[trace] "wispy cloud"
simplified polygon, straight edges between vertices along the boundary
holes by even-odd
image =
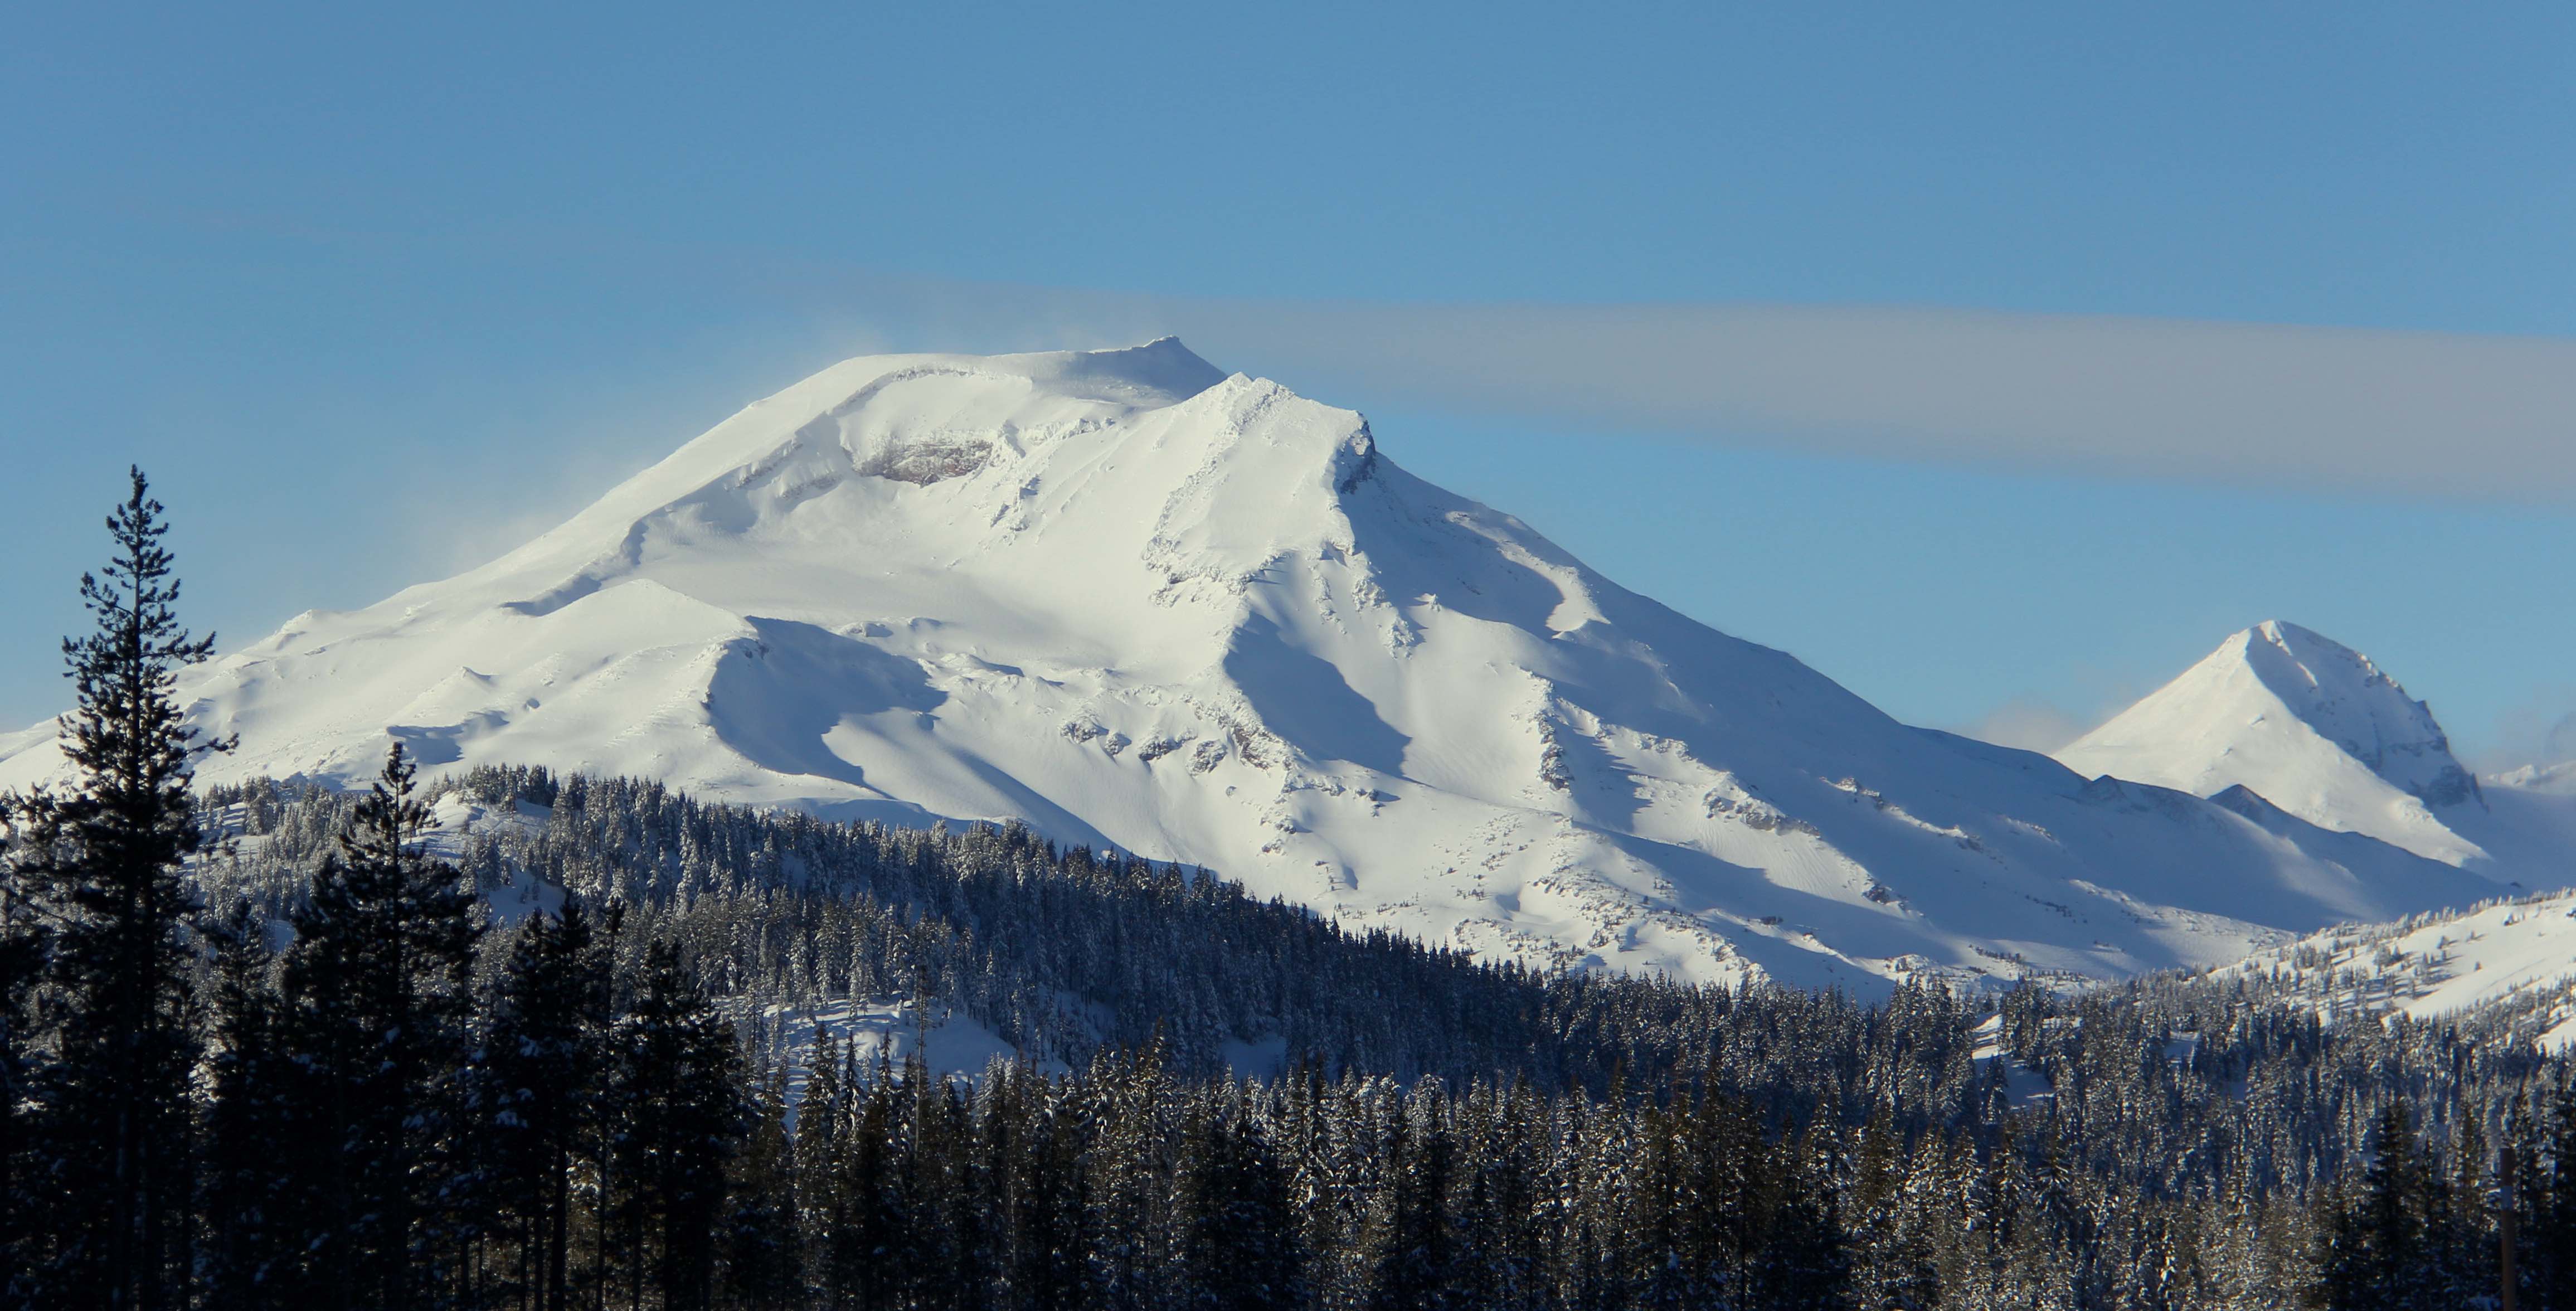
[[[771,250],[647,240],[612,231],[513,228],[509,231],[285,232],[306,241],[520,263],[540,256],[701,299],[745,292],[856,348],[1003,350],[1118,345],[1176,333],[1218,365],[1271,376],[1337,404],[1399,404],[1850,456],[2284,490],[2537,502],[2576,498],[2576,339],[1931,308],[1733,304],[1437,304],[1174,296],[901,275]]]
[[[2296,490],[2537,501],[2576,495],[2576,340],[1937,309],[1706,305],[1444,305],[1199,299],[914,281],[868,280],[862,302],[899,305],[906,321],[936,336],[988,344],[999,331],[1018,346],[1125,341],[1175,331],[1218,364],[1297,382],[1307,377],[1385,401],[1854,456]]]
[[[1991,743],[2046,753],[2067,745],[2094,726],[2100,717],[2081,717],[2039,698],[2018,697],[1998,706],[1974,722],[1958,727],[1957,732]]]

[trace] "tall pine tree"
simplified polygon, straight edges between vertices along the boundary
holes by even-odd
[[[742,1142],[746,1121],[739,1052],[731,1025],[707,999],[673,944],[660,938],[648,945],[638,994],[615,1033],[616,1080],[611,1092],[617,1170],[624,1192],[620,1225],[633,1300],[648,1283],[660,1290],[663,1307],[695,1310],[711,1306],[715,1287],[716,1228],[725,1206],[728,1165]]]
[[[209,1102],[201,1151],[202,1305],[210,1311],[246,1311],[302,1305],[301,1251],[313,1218],[306,1213],[288,1148],[308,1132],[299,1098],[304,1082],[285,1043],[285,1013],[271,979],[274,957],[267,940],[269,926],[244,903],[214,930],[217,948]]]
[[[302,1172],[323,1224],[309,1243],[315,1306],[368,1306],[393,1311],[423,1304],[441,1277],[446,1243],[441,1221],[461,1171],[461,1069],[468,1050],[471,972],[483,909],[456,870],[420,851],[428,810],[415,796],[415,771],[399,742],[292,919],[297,936],[285,959],[284,984],[293,1050],[311,1079],[305,1094],[316,1126]]]
[[[37,1293],[36,1265],[42,1255],[39,1209],[46,1195],[39,1172],[34,1117],[30,1116],[44,1053],[37,1043],[37,988],[45,969],[52,934],[33,880],[20,873],[15,797],[0,796],[0,1308],[31,1304]]]
[[[211,655],[213,637],[194,638],[180,625],[164,509],[135,468],[128,497],[106,520],[116,552],[100,574],[83,576],[80,592],[96,628],[63,644],[76,708],[60,722],[60,747],[75,776],[67,788],[19,801],[12,899],[32,893],[54,927],[44,978],[55,1062],[34,1097],[41,1152],[22,1162],[27,1211],[43,1235],[29,1235],[20,1252],[45,1304],[147,1310],[181,1304],[189,1274],[193,1070],[197,1049],[190,926],[197,906],[182,876],[184,863],[203,843],[191,792],[195,759],[232,744],[207,740],[186,724],[172,689],[177,670]]]
[[[1238,1092],[1229,1111],[1212,1097],[1202,1103],[1192,1128],[1182,1185],[1185,1296],[1192,1311],[1263,1311],[1300,1306],[1304,1300],[1296,1220],[1283,1165],[1245,1097]]]
[[[2382,1112],[2372,1140],[2373,1157],[2359,1186],[2330,1225],[2322,1255],[2318,1301],[2331,1311],[2431,1311],[2445,1303],[2439,1295],[2441,1218],[2434,1209],[2438,1166],[2420,1148],[2403,1104],[2391,1102]]]
[[[547,1311],[567,1311],[571,1304],[571,1254],[575,1175],[596,1135],[597,1104],[604,1090],[604,1062],[611,1005],[610,964],[604,943],[579,903],[568,899],[558,915],[535,914],[522,925],[512,946],[477,1081],[480,1118],[485,1122],[486,1197],[497,1206],[519,1260],[511,1278],[522,1290],[517,1305]]]

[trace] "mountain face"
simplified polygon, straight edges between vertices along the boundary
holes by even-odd
[[[2445,824],[2441,816],[2485,804],[2477,783],[2452,755],[2445,734],[2425,703],[2415,700],[2366,657],[2305,628],[2270,620],[2230,636],[2218,649],[2162,688],[2054,754],[2075,770],[2162,785],[2206,796],[2241,786],[2297,817],[2327,828],[2366,834],[2437,860],[2459,865],[2487,854]]]
[[[243,743],[205,772],[354,782],[374,770],[390,733],[435,769],[498,761],[650,776],[706,796],[901,823],[1018,818],[1053,836],[1191,863],[1342,919],[1500,958],[1876,989],[1900,977],[2110,976],[2232,959],[2287,932],[2468,901],[2491,887],[2448,861],[2320,826],[2291,807],[2214,804],[2183,790],[2083,777],[2050,758],[1905,726],[1783,653],[1736,640],[1613,585],[1515,519],[1421,482],[1386,457],[1362,417],[1211,366],[1169,339],[1129,350],[992,357],[886,356],[845,361],[739,413],[553,530],[488,565],[351,613],[306,612],[269,637],[182,677],[192,718]],[[2448,752],[2397,714],[2370,741],[2382,784],[2443,806]],[[61,769],[45,728],[0,741],[0,787],[40,781]]]
[[[2459,764],[2431,711],[2362,654],[2297,625],[2273,621],[2237,633],[2175,680],[2054,754],[2078,772],[2108,774],[2208,796],[2245,814],[2272,809],[2324,829],[2371,837],[2512,887],[2557,888],[2576,882],[2576,794],[2565,768],[2517,770],[2481,781]]]

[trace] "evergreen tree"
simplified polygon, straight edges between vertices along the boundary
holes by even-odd
[[[415,771],[398,741],[292,920],[296,935],[282,971],[293,1051],[308,1077],[303,1093],[317,1129],[300,1171],[319,1222],[307,1245],[315,1306],[401,1309],[427,1303],[454,1260],[445,1215],[463,1171],[461,1070],[468,1052],[472,965],[482,926],[481,906],[453,868],[424,854],[418,847],[429,813],[415,795]]]
[[[1092,1184],[1085,1159],[1095,1131],[1091,1118],[1096,1105],[1086,1092],[1071,1088],[1051,1088],[1024,1138],[1026,1156],[1024,1189],[1015,1208],[1021,1240],[1014,1280],[1032,1308],[1077,1308],[1093,1304],[1095,1262],[1086,1242],[1094,1212]]]
[[[0,795],[0,1308],[30,1304],[37,1293],[36,1267],[41,1255],[39,1209],[45,1199],[31,1105],[43,1078],[43,1052],[36,1042],[38,1025],[37,987],[45,971],[51,936],[31,878],[22,875],[15,797]]]
[[[1185,1283],[1187,1306],[1205,1311],[1266,1311],[1303,1305],[1301,1258],[1296,1246],[1297,1227],[1282,1166],[1247,1101],[1239,1098],[1230,1110],[1203,1106],[1192,1129],[1183,1190]]]
[[[2576,1092],[2562,1089],[2542,1129],[2527,1134],[2519,1159],[2517,1202],[2520,1211],[2519,1260],[2523,1305],[2547,1311],[2576,1311]],[[2537,1114],[2525,1120],[2542,1120]]]
[[[910,1164],[903,1126],[911,1120],[910,1101],[919,1092],[914,1084],[897,1084],[880,1066],[877,1077],[859,1094],[846,1126],[839,1193],[844,1203],[835,1240],[846,1261],[835,1266],[829,1290],[838,1299],[828,1305],[866,1310],[898,1306],[913,1281],[917,1261],[908,1230],[911,1220],[899,1180]]]
[[[190,923],[197,907],[183,876],[183,862],[202,845],[191,789],[194,760],[231,743],[208,741],[187,725],[171,691],[176,671],[211,654],[213,637],[193,638],[180,626],[164,510],[137,468],[128,497],[106,520],[116,553],[100,575],[84,575],[80,592],[96,628],[63,644],[76,708],[61,721],[60,746],[76,777],[64,792],[40,792],[17,802],[13,903],[32,892],[54,925],[45,971],[48,1032],[56,1058],[34,1096],[41,1149],[18,1166],[18,1199],[47,1235],[22,1239],[20,1277],[33,1270],[44,1303],[151,1311],[183,1302],[189,1265],[192,1136],[190,1082],[197,1051]],[[23,946],[11,949],[13,971],[25,967]]]
[[[2492,1223],[2490,1161],[2486,1136],[2478,1115],[2460,1116],[2449,1157],[2450,1171],[2437,1177],[2431,1203],[2440,1264],[2429,1295],[2447,1306],[2495,1296],[2497,1235]]]
[[[1816,1133],[1785,1140],[1761,1154],[1769,1159],[1765,1204],[1767,1220],[1761,1254],[1748,1281],[1749,1303],[1775,1311],[1836,1311],[1850,1304],[1852,1256]],[[1906,1298],[1922,1299],[1930,1287],[1918,1277],[1898,1283],[1896,1297],[1875,1304],[1907,1306]]]
[[[287,1154],[310,1132],[297,1097],[301,1081],[286,1046],[286,1016],[270,976],[274,959],[267,940],[269,926],[244,903],[218,928],[210,1087],[201,1170],[205,1240],[202,1258],[203,1304],[210,1311],[243,1311],[304,1305],[300,1254],[315,1217],[308,1214]]]
[[[657,939],[648,946],[635,1002],[614,1033],[616,1081],[611,1091],[619,1178],[625,1191],[622,1220],[632,1301],[647,1282],[660,1291],[662,1306],[697,1311],[714,1303],[716,1229],[725,1204],[727,1170],[746,1130],[738,1051],[732,1026],[704,996],[672,942]]]
[[[1407,1100],[1409,1113],[1397,1116],[1387,1154],[1388,1181],[1372,1247],[1369,1308],[1396,1311],[1447,1307],[1456,1273],[1456,1244],[1447,1204],[1454,1170],[1454,1146],[1444,1122],[1444,1101],[1435,1082]]]
[[[1640,1160],[1624,1241],[1634,1249],[1632,1274],[1637,1307],[1665,1311],[1704,1305],[1718,1297],[1742,1270],[1742,1254],[1729,1231],[1751,1217],[1745,1190],[1732,1186],[1746,1170],[1717,1135],[1719,1116],[1701,1113],[1684,1093],[1670,1109],[1646,1107],[1639,1128]]]
[[[782,1308],[803,1306],[802,1259],[796,1217],[797,1193],[787,1120],[789,1101],[784,1069],[752,1082],[749,1100],[750,1131],[730,1174],[719,1248],[724,1270],[724,1292],[729,1305],[748,1308]]]
[[[978,1246],[981,1236],[972,1204],[975,1191],[968,1165],[972,1158],[969,1115],[959,1082],[932,1075],[916,1050],[905,1063],[906,1084],[919,1091],[911,1098],[912,1120],[906,1130],[909,1168],[899,1176],[903,1213],[910,1223],[906,1243],[913,1256],[906,1305],[926,1311],[962,1311],[980,1305]]]
[[[605,1090],[604,1058],[611,1003],[610,960],[581,903],[567,898],[558,914],[534,913],[521,925],[511,945],[475,1082],[485,1164],[484,1192],[505,1225],[518,1262],[508,1277],[520,1292],[519,1305],[545,1311],[568,1311],[572,1304],[571,1255],[575,1176],[595,1135],[598,1103]]]
[[[1161,1034],[1156,1034],[1142,1050],[1124,1059],[1096,1058],[1086,1077],[1093,1083],[1092,1134],[1086,1161],[1085,1201],[1079,1245],[1089,1258],[1087,1295],[1111,1311],[1152,1306],[1175,1272],[1169,1173],[1175,1154],[1173,1115],[1180,1095],[1168,1067],[1169,1053]]]
[[[2435,1273],[2440,1265],[2437,1234],[2429,1208],[2434,1172],[2419,1148],[2405,1108],[2392,1102],[2380,1115],[2374,1137],[2374,1155],[2356,1193],[2342,1207],[2329,1232],[2319,1288],[2322,1304],[2334,1311],[2436,1311]]]
[[[1849,1205],[1845,1213],[1851,1215],[1855,1289],[1863,1306],[1920,1308],[1931,1304],[1940,1280],[1924,1234],[1911,1210],[1916,1200],[1907,1191],[1908,1174],[1892,1113],[1882,1103],[1860,1129],[1850,1158]]]
[[[868,1254],[862,1249],[851,1206],[854,1185],[847,1153],[854,1147],[856,1107],[844,1081],[841,1049],[828,1025],[818,1024],[792,1146],[796,1182],[795,1204],[800,1237],[812,1263],[812,1281],[825,1308],[836,1310],[852,1305]]]

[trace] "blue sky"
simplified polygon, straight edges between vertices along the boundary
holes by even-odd
[[[352,606],[498,552],[756,395],[858,350],[1092,344],[1215,304],[1903,307],[2460,334],[2467,340],[2576,338],[2576,12],[2558,6],[2116,6],[771,7],[755,14],[631,5],[365,13],[344,5],[154,11],[60,6],[13,15],[0,62],[0,605],[0,720],[31,721],[61,700],[52,637],[78,623],[72,588],[125,461],[142,460],[179,514],[194,619],[243,641],[307,606]],[[1487,404],[1312,352],[1241,359],[1223,320],[1192,339],[1211,358],[1367,411],[1395,459],[1521,515],[1615,577],[1730,631],[1788,648],[1906,719],[1952,726],[2081,720],[2148,688],[2245,623],[2290,617],[2377,655],[2476,752],[2512,756],[2576,703],[2576,610],[2561,601],[2576,525],[2555,481],[2528,495],[2439,478],[2452,435],[2428,431],[2359,484],[2335,477],[2335,433],[2311,433],[2259,478],[2193,464],[2048,459],[2054,428],[2004,452],[1825,442],[1797,422]],[[2098,424],[2051,410],[2070,450],[2139,422],[2106,401]]]

